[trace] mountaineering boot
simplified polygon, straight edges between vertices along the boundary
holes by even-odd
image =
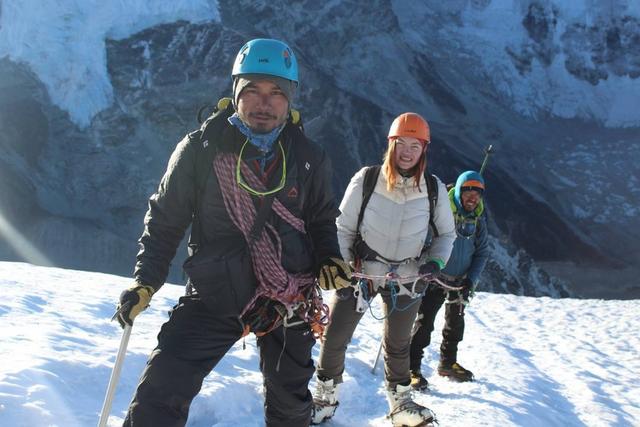
[[[438,367],[438,375],[448,377],[452,380],[459,382],[464,382],[473,381],[474,377],[473,373],[466,369],[456,362],[449,364],[441,361]]]
[[[389,417],[394,427],[433,427],[437,425],[435,414],[429,409],[414,402],[411,397],[411,385],[404,385],[398,384],[395,388],[387,390],[387,397],[390,409]]]
[[[338,386],[333,379],[318,377],[317,379],[316,388],[313,394],[313,407],[311,424],[314,425],[320,424],[329,419],[333,416],[339,404],[337,400]]]
[[[410,376],[411,374],[411,380],[410,384],[413,389],[417,391],[428,391],[429,384],[426,378],[422,375],[420,371],[411,371]]]

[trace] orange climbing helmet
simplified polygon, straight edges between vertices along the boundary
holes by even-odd
[[[389,139],[401,137],[414,137],[428,144],[430,141],[430,129],[426,120],[417,113],[407,112],[396,117],[390,127],[388,137]]]

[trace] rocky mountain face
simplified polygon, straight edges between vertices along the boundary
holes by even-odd
[[[353,173],[364,165],[380,163],[388,127],[395,115],[405,111],[419,111],[430,121],[433,137],[429,157],[431,169],[446,182],[453,182],[462,170],[479,168],[485,146],[492,143],[496,149],[486,173],[492,256],[480,289],[529,295],[624,297],[639,297],[640,225],[640,165],[640,116],[630,114],[613,116],[575,107],[582,98],[590,106],[613,102],[603,94],[601,86],[616,78],[633,88],[640,84],[639,21],[619,6],[588,25],[550,2],[521,2],[508,13],[522,17],[512,33],[520,36],[491,42],[484,28],[486,18],[502,12],[492,1],[454,1],[430,9],[409,1],[333,2],[239,1],[218,1],[220,21],[197,24],[182,21],[152,27],[122,39],[107,39],[106,56],[115,102],[95,116],[88,127],[80,127],[53,103],[39,78],[29,67],[6,58],[0,59],[0,210],[7,223],[34,246],[18,246],[7,239],[0,244],[0,259],[30,259],[36,250],[53,265],[129,275],[132,269],[148,196],[154,191],[177,140],[197,126],[197,109],[230,94],[230,69],[237,50],[249,38],[268,36],[288,41],[296,53],[301,67],[301,85],[296,104],[301,111],[308,135],[328,149],[334,164],[334,188],[339,198]],[[180,283],[183,251],[179,251],[169,280]],[[560,74],[572,84],[558,84]]]

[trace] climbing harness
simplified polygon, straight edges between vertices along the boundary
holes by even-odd
[[[394,311],[405,311],[414,304],[420,301],[426,291],[426,285],[423,290],[418,291],[421,282],[426,283],[434,283],[446,290],[451,291],[460,291],[462,287],[451,286],[437,277],[429,275],[423,275],[401,276],[397,275],[392,266],[392,271],[384,275],[370,275],[358,272],[353,272],[351,276],[359,280],[353,286],[353,295],[356,300],[356,311],[363,313],[368,309],[373,317],[377,320],[383,320],[387,317]],[[370,302],[374,293],[372,285],[372,280],[382,280],[385,282],[379,287],[387,287],[390,293],[391,303],[391,309],[388,315],[379,318],[374,315],[371,308]],[[410,303],[403,307],[398,307],[397,302],[397,298],[404,295],[412,299]],[[412,283],[410,287],[402,285],[401,283]]]

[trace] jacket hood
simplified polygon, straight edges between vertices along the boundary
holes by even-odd
[[[461,199],[461,189],[466,186],[477,187],[483,194],[484,190],[484,179],[478,172],[474,171],[464,171],[457,179],[456,184],[454,188],[454,198],[457,208],[460,209],[462,208]]]
[[[451,207],[454,217],[459,211],[462,216],[468,216],[472,214],[476,217],[481,216],[484,211],[484,205],[483,198],[481,198],[477,206],[472,213],[467,212],[462,208],[460,203],[456,199],[455,195],[456,187],[449,189],[448,195]]]

